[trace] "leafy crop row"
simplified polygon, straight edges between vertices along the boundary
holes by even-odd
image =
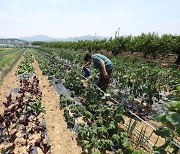
[[[34,71],[34,69],[32,65],[33,61],[34,61],[31,55],[31,53],[27,53],[24,57],[24,59],[22,63],[18,66],[18,70],[17,74],[20,75],[28,75],[29,73],[33,73]]]
[[[20,65],[17,72],[25,72],[19,80],[19,88],[13,90],[14,94],[10,93],[7,98],[6,102],[3,102],[4,108],[4,113],[0,115],[0,137],[1,135],[0,141],[2,149],[1,150],[2,153],[11,153],[19,147],[25,147],[27,153],[31,154],[37,151],[37,146],[41,149],[44,154],[50,151],[50,146],[47,140],[46,132],[46,128],[42,121],[43,120],[42,113],[45,113],[45,110],[41,103],[42,93],[39,88],[39,79],[35,76],[29,77],[23,75],[28,75],[26,70],[29,70],[29,73],[33,73],[31,67],[32,59],[32,55],[26,52],[24,59]],[[26,69],[21,66],[26,65]],[[19,140],[21,141],[21,145],[19,145]]]

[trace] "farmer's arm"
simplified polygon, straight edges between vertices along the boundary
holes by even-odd
[[[88,62],[87,63],[83,65],[81,69],[84,69],[85,67],[90,65],[92,63]]]
[[[99,62],[101,67],[104,78],[107,79],[109,78],[109,76],[106,70],[105,64],[103,60],[99,60],[101,61]]]

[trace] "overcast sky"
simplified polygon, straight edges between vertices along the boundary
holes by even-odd
[[[35,35],[39,34],[43,35],[47,35],[53,37],[60,37],[80,36],[89,34],[93,35],[97,32],[97,35],[106,36],[114,36],[116,30],[120,27],[120,35],[138,35],[142,33],[155,32],[160,34],[167,33],[176,34],[180,35],[180,0],[0,0],[0,37],[19,37]]]

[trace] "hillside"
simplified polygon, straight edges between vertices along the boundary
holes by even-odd
[[[13,46],[22,47],[27,46],[29,43],[26,41],[14,38],[10,38],[6,39],[2,38],[4,39],[0,39],[0,46],[4,46],[15,47]]]
[[[36,36],[23,37],[19,38],[19,39],[31,42],[36,41],[43,41],[47,42],[58,41],[70,41],[85,40],[94,40],[94,37],[95,36],[89,35],[88,35],[76,37],[60,38],[55,38],[44,35],[34,35]],[[101,40],[104,39],[108,39],[109,37],[100,36],[96,36],[95,39]]]

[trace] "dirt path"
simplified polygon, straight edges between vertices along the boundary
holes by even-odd
[[[17,63],[16,63],[12,69],[3,80],[2,84],[0,84],[0,114],[2,114],[4,109],[2,104],[3,102],[4,101],[5,101],[11,87],[12,88],[16,88],[19,82],[18,83],[18,79],[16,75],[15,75],[18,68],[19,63],[20,64],[24,57],[22,56],[21,56]]]
[[[0,79],[1,81],[2,72],[1,70],[0,73]]]
[[[67,130],[67,125],[65,121],[65,119],[63,115],[63,111],[59,109],[59,96],[54,89],[49,83],[47,76],[43,76],[42,73],[42,72],[39,67],[39,65],[37,61],[34,62],[35,73],[40,81],[39,85],[43,95],[42,96],[42,101],[45,107],[46,111],[45,118],[47,129],[48,134],[50,142],[52,145],[52,149],[51,147],[52,154],[79,154],[83,151],[81,151],[81,147],[77,145],[76,137],[75,133],[71,132],[68,128]]]

